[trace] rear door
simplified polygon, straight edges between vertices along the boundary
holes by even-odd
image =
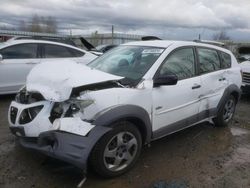
[[[224,91],[228,84],[226,76],[226,70],[221,68],[220,55],[218,51],[214,49],[199,47],[197,47],[197,53],[199,64],[199,72],[201,76],[202,88],[201,93],[202,91],[200,98],[201,98],[200,113],[203,117],[200,118],[203,119],[207,117],[215,115],[216,109],[217,106],[224,92]]]
[[[3,59],[0,63],[0,92],[1,94],[8,93],[14,93],[16,92],[25,84],[26,78],[31,69],[38,63],[40,62],[40,59],[38,59],[38,45],[35,43],[26,43],[24,44],[18,44],[11,46],[5,48],[0,50],[0,54],[2,55]]]
[[[85,53],[75,49],[64,46],[52,44],[42,44],[42,52],[43,59],[42,61],[52,60],[56,60],[59,58],[70,59],[75,61],[79,63],[83,63],[83,57],[85,54]]]

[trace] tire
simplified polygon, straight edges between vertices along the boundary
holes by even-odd
[[[236,100],[234,96],[230,95],[223,103],[219,109],[216,118],[214,118],[214,122],[215,126],[220,127],[228,126],[231,122],[233,118],[235,112],[236,104]]]
[[[108,178],[115,177],[121,175],[126,172],[133,167],[140,154],[142,146],[142,140],[141,135],[139,131],[133,123],[127,122],[118,122],[110,126],[114,128],[104,135],[97,143],[93,149],[90,155],[90,159],[89,161],[92,168],[96,173],[103,177]]]

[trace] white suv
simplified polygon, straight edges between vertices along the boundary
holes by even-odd
[[[9,107],[9,122],[12,133],[19,137],[22,145],[42,152],[50,156],[66,161],[86,170],[88,163],[92,166],[94,170],[102,176],[109,177],[120,175],[132,167],[139,156],[142,146],[156,139],[205,121],[213,121],[216,126],[227,126],[233,117],[236,104],[240,97],[241,75],[240,68],[234,56],[230,51],[216,46],[192,42],[170,41],[144,41],[129,43],[118,47],[98,58],[86,66],[67,61],[41,64],[34,68],[28,76],[26,87],[22,89]]]

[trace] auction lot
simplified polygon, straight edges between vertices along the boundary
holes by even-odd
[[[84,187],[97,188],[95,187],[107,188],[144,187],[149,188],[165,186],[166,187],[178,187],[182,188],[189,187],[224,187],[228,188],[241,187],[250,187],[250,96],[243,95],[237,110],[232,126],[223,128],[216,128],[207,123],[196,126],[151,143],[151,147],[144,147],[142,154],[134,168],[123,176],[113,179],[103,179],[89,172],[87,181]],[[36,152],[27,150],[19,146],[15,137],[11,135],[8,128],[7,113],[10,102],[15,97],[12,95],[0,96],[0,187],[6,188],[25,187],[37,187],[41,188],[46,187],[50,188],[75,187],[82,180],[82,174],[78,169],[66,164],[50,158]]]

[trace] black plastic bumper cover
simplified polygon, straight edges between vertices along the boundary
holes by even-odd
[[[56,158],[69,163],[81,169],[86,173],[87,171],[87,163],[89,155],[92,149],[96,143],[104,134],[110,130],[110,128],[99,126],[95,126],[91,131],[86,137],[73,134],[65,132],[55,131],[48,131],[40,134],[36,142],[32,142],[26,137],[20,137],[20,143],[23,147],[36,150],[45,154],[51,157]]]
[[[17,136],[25,136],[24,128],[22,127],[10,127],[10,131],[13,132],[11,133]]]
[[[250,85],[245,85],[247,86],[242,86],[241,89],[243,93],[248,93],[249,95],[250,91]]]

